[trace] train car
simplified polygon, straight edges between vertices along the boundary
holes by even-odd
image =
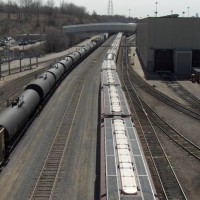
[[[103,70],[101,73],[101,88],[103,88],[103,86],[107,86],[112,85],[118,86],[122,84],[121,83],[118,76],[117,72],[114,70]]]
[[[113,117],[104,118],[101,125],[101,134],[103,139],[102,143],[101,156],[101,163],[105,163],[104,164],[101,169],[101,177],[101,186],[101,194],[102,196],[104,193],[105,199],[113,199],[117,200],[124,199],[134,199],[149,200],[153,200],[157,199],[154,194],[155,194],[149,173],[141,147],[137,132],[132,122],[130,117],[125,117],[115,116]]]
[[[86,45],[88,46],[83,47],[85,50],[87,55],[90,51],[90,46]]]
[[[75,52],[70,54],[65,57],[67,57],[71,58],[73,62],[73,64],[77,63],[77,61],[79,61],[81,57],[81,54],[79,52],[75,51]]]
[[[86,49],[84,48],[82,48],[77,51],[80,53],[82,59],[86,54]]]
[[[49,72],[44,72],[46,73],[43,73],[35,80],[29,83],[25,88],[25,90],[30,89],[34,90],[39,94],[41,99],[43,99],[49,92],[55,83],[56,81],[55,75],[53,75],[53,74]]]
[[[45,72],[39,75],[38,78],[28,83],[23,92],[13,101],[9,107],[0,112],[0,165],[9,155],[10,143],[12,139],[20,130],[29,119],[39,104],[42,99],[43,101],[49,93],[55,86],[57,82],[61,80],[62,75],[69,69],[73,67],[77,63],[84,57],[87,55],[98,46],[104,42],[104,38],[102,41],[102,36],[97,38],[97,42],[92,42],[79,50],[72,53],[68,55],[57,63],[55,64],[49,69]]]
[[[59,80],[64,73],[65,72],[65,68],[60,64],[58,63],[56,64],[48,70],[47,69],[47,73],[51,73],[54,77],[56,82]]]
[[[115,70],[116,71],[117,70],[116,66],[116,62],[115,64],[114,60],[104,60],[101,67],[101,71],[106,70]]]
[[[116,61],[116,56],[112,51],[108,51],[106,55],[105,61],[106,60],[111,60]]]
[[[66,71],[72,67],[73,63],[73,61],[71,57],[67,57],[63,58],[60,62],[61,63],[63,63],[65,67],[65,71]]]
[[[111,46],[111,50],[110,48],[109,50],[106,57],[107,61],[108,59],[111,60],[111,59],[114,60],[116,62],[118,55],[119,49],[121,42],[122,37],[122,33],[119,33],[113,42]]]
[[[102,38],[100,37],[98,37],[96,38],[92,40],[91,39],[91,43],[98,45],[102,42]]]
[[[0,164],[2,164],[6,155],[5,148],[5,140],[4,136],[5,136],[4,130],[6,130],[2,127],[0,127]]]
[[[111,85],[107,85],[109,86],[104,85],[102,89],[102,113],[104,117],[111,116],[120,116],[124,117],[132,115],[129,109],[128,104],[126,100],[125,96],[122,90],[120,84],[119,86]]]
[[[17,131],[21,126],[28,118],[31,114],[39,102],[40,101],[40,97],[38,93],[36,91],[28,89],[29,90],[24,91],[19,97],[15,99],[9,107],[3,110],[0,114],[0,126],[5,128],[5,132],[7,135],[6,139],[8,139],[12,138]]]
[[[28,90],[26,90],[19,95],[19,100],[21,99],[22,102],[21,103],[22,104],[21,107],[25,112],[27,116],[27,119],[29,115],[30,116],[38,104],[40,100],[40,96],[39,95],[36,91],[27,89]],[[20,103],[19,101],[18,104],[20,107]]]
[[[6,149],[6,154],[8,153],[9,145],[9,143],[13,137],[17,132],[29,118],[32,113],[38,104],[40,100],[40,96],[39,95],[36,91],[30,89],[26,89],[20,96],[14,100],[10,106],[2,111],[0,114],[0,127],[4,128],[4,141]]]
[[[96,46],[97,48],[97,43],[95,42],[91,42],[91,43],[87,45],[90,47],[90,51],[92,51]]]
[[[116,70],[116,60],[118,53],[121,40],[122,34],[118,34],[110,50],[108,51],[107,56],[102,65],[101,78],[101,163],[103,163],[101,166],[101,197],[103,196],[102,200],[107,199],[116,199],[114,200],[128,199],[155,200],[154,191],[152,185],[151,180],[141,147],[137,132],[131,119],[131,113]]]
[[[107,40],[109,36],[109,34],[108,33],[104,33],[104,39]]]
[[[65,67],[66,63],[64,60],[60,60],[58,63],[54,64],[51,68],[58,68],[62,73],[63,75],[66,70],[66,65]],[[64,62],[63,63],[63,61],[64,61]]]

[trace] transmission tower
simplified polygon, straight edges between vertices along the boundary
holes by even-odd
[[[107,13],[109,15],[113,15],[113,1],[112,0],[108,0],[108,4]]]

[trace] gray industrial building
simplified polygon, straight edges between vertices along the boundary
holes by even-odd
[[[136,36],[136,42],[137,52],[140,58],[143,65],[147,72],[164,71],[170,71],[178,75],[190,75],[193,67],[200,67],[200,18],[179,18],[177,17],[167,16],[165,17],[153,17],[142,19],[138,22]]]

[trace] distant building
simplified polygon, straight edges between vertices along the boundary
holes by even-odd
[[[136,42],[137,52],[142,62],[144,67],[148,72],[163,71],[170,71],[178,75],[188,75],[191,73],[192,67],[200,67],[200,41],[199,37],[200,31],[200,18],[182,18],[167,16],[168,17],[156,18],[148,18],[142,19],[137,23]]]

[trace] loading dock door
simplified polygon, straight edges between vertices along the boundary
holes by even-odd
[[[200,50],[193,50],[192,53],[192,67],[200,67]]]
[[[168,71],[173,72],[173,50],[155,50],[155,70],[153,71]]]

